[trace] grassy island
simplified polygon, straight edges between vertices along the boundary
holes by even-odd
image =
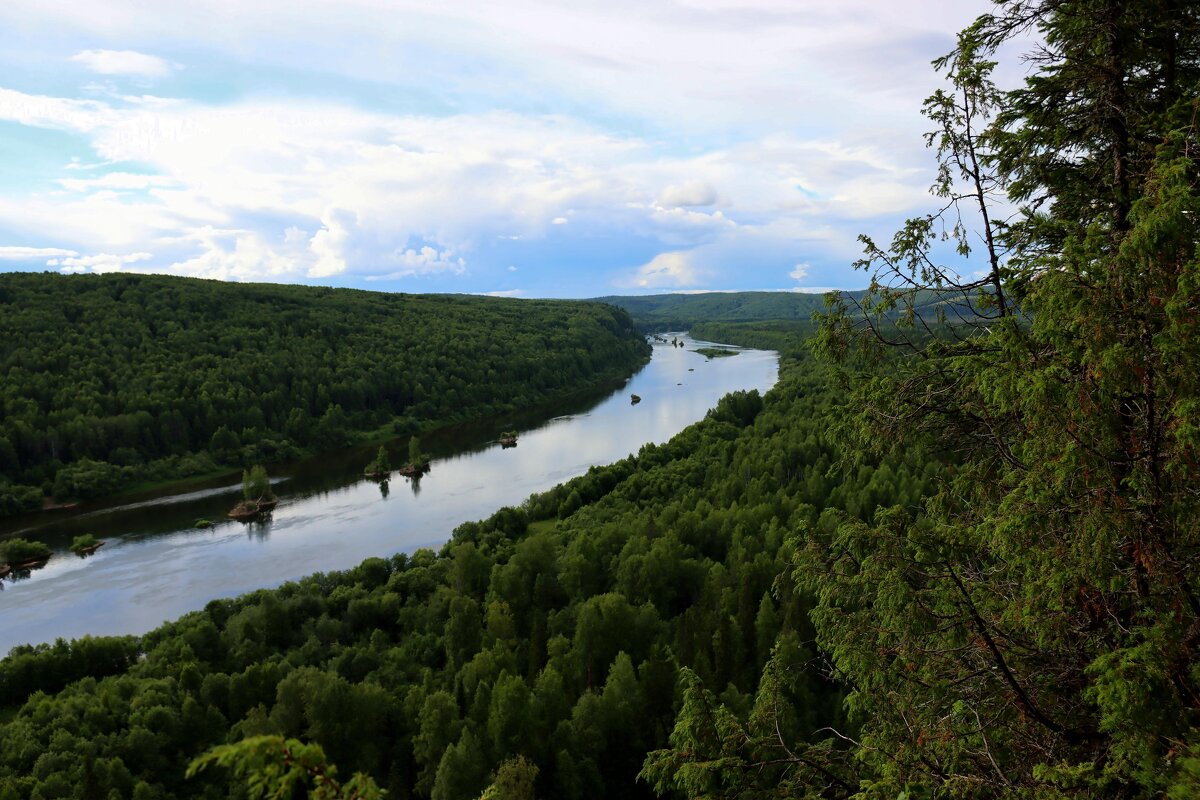
[[[47,559],[51,556],[52,551],[49,546],[41,542],[28,540],[21,538],[14,538],[0,544],[0,563],[15,567],[26,565]]]
[[[740,351],[726,348],[698,348],[693,351],[708,358],[714,358],[729,357],[738,355]]]
[[[93,552],[106,543],[96,538],[93,534],[84,534],[79,536],[74,537],[70,550],[77,555],[87,555]]]

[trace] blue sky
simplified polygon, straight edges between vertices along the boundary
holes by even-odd
[[[886,239],[903,218],[931,209],[932,156],[922,148],[920,103],[939,83],[928,62],[952,47],[954,33],[989,5],[985,1],[611,0],[470,2],[201,0],[186,3],[83,2],[17,0],[0,6],[0,270],[147,271],[244,281],[295,282],[413,292],[466,292],[568,297],[697,290],[854,288],[867,279],[851,269],[860,232]]]

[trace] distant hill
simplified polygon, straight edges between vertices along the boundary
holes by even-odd
[[[609,296],[596,299],[619,307],[629,312],[640,329],[651,331],[689,328],[697,322],[741,322],[767,320],[795,320],[808,321],[813,313],[824,308],[824,295],[792,292],[716,292],[697,294],[671,294],[640,296]]]
[[[700,325],[706,325],[711,334],[713,324],[758,323],[769,321],[775,324],[773,329],[794,331],[806,328],[814,313],[825,310],[825,295],[793,292],[756,292],[714,292],[698,294],[671,294],[640,296],[611,296],[596,298],[597,301],[614,305],[628,312],[639,329],[646,332],[673,330],[688,330]],[[931,322],[943,315],[950,324],[965,321],[972,316],[967,302],[960,296],[947,292],[941,293],[925,290],[916,295],[914,309],[918,315]],[[867,295],[866,289],[843,292],[847,298],[862,299]],[[759,324],[754,330],[760,332],[765,329]]]

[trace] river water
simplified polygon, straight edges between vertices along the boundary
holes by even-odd
[[[386,485],[362,478],[362,469],[378,447],[354,448],[316,459],[271,468],[280,503],[267,520],[250,524],[225,519],[225,514],[240,497],[240,482],[225,478],[180,494],[142,498],[136,502],[41,514],[7,523],[0,535],[44,540],[57,550],[45,567],[0,580],[0,655],[18,644],[92,635],[143,633],[217,598],[233,596],[311,574],[353,567],[366,558],[441,546],[460,523],[481,518],[585,472],[590,466],[613,463],[649,442],[662,443],[701,418],[726,393],[740,389],[766,391],[777,381],[778,361],[775,352],[738,349],[738,356],[707,359],[693,348],[713,345],[681,336],[685,348],[655,342],[651,361],[627,382],[555,407],[448,430],[422,441],[434,458],[431,471],[416,483],[395,474]],[[89,532],[108,542],[94,554],[80,558],[67,550],[73,536]],[[503,449],[494,441],[499,431],[519,429],[519,446]],[[406,438],[389,444],[393,465],[405,461]],[[198,519],[214,520],[213,528],[196,528]],[[630,394],[643,398],[632,406]]]

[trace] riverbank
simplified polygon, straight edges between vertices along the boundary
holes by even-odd
[[[270,474],[286,473],[300,464],[366,448],[383,445],[398,454],[405,452],[407,442],[411,435],[419,436],[437,449],[439,440],[460,429],[497,427],[497,432],[524,419],[539,418],[545,411],[607,393],[621,387],[648,364],[652,356],[648,352],[631,370],[604,370],[587,383],[550,393],[543,399],[525,409],[511,409],[475,417],[424,421],[410,434],[397,435],[393,428],[394,422],[353,433],[354,441],[345,446],[327,450],[296,448],[296,457],[263,462]],[[185,476],[155,481],[141,481],[108,495],[83,502],[53,505],[22,514],[0,518],[0,538],[31,532],[47,521],[91,514],[115,507],[136,504],[214,488],[240,478],[245,465],[230,465]]]
[[[15,644],[92,635],[142,633],[220,597],[230,597],[315,573],[352,568],[368,557],[440,547],[460,524],[485,517],[596,467],[613,463],[651,443],[660,444],[701,418],[728,392],[755,389],[764,393],[778,378],[778,358],[773,352],[744,351],[740,357],[706,363],[681,348],[655,347],[653,360],[629,380],[610,383],[605,393],[527,413],[462,424],[422,438],[423,449],[435,456],[434,470],[419,481],[395,477],[385,485],[363,478],[362,471],[379,447],[364,445],[271,470],[280,504],[267,519],[244,524],[223,517],[240,495],[240,481],[231,480],[189,494],[48,520],[36,530],[36,537],[65,552],[75,537],[88,532],[109,542],[88,559],[52,558],[46,567],[17,581],[5,580],[0,598],[0,653]],[[504,449],[495,440],[504,429],[519,432],[519,447]],[[628,404],[631,391],[644,399],[637,407]],[[211,527],[197,528],[200,518],[215,521]]]

